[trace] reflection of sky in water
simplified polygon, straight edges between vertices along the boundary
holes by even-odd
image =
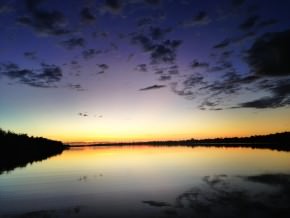
[[[203,177],[224,174],[232,176],[241,175],[252,175],[264,173],[290,173],[290,153],[267,150],[243,148],[167,147],[133,147],[103,147],[76,149],[69,150],[58,156],[53,157],[46,161],[34,163],[24,168],[20,168],[0,176],[0,214],[46,210],[68,208],[80,205],[86,207],[86,211],[97,210],[102,214],[113,213],[136,212],[145,210],[149,213],[155,209],[141,202],[145,200],[163,201],[172,203],[177,196],[195,186],[200,185]]]

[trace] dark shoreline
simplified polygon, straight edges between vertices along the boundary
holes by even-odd
[[[41,161],[49,158],[53,156],[61,154],[65,149],[70,148],[59,141],[50,140],[45,138],[39,137],[30,137],[25,134],[18,134],[11,132],[7,131],[7,132],[0,129],[0,140],[1,144],[0,151],[0,175],[5,172],[8,172],[16,168],[20,167],[24,167],[28,164],[30,164],[36,161]]]
[[[230,138],[226,138],[204,139],[200,140],[192,139],[188,140],[170,141],[154,141],[132,142],[106,143],[83,144],[83,145],[80,144],[70,145],[70,147],[86,147],[109,146],[137,146],[141,145],[158,146],[185,146],[194,147],[198,146],[213,147],[242,147],[270,149],[274,150],[283,151],[290,151],[290,132],[286,132],[282,133],[279,133],[267,135],[256,136],[237,138],[238,137]]]
[[[206,143],[186,144],[182,143],[172,144],[160,144],[144,142],[145,143],[110,143],[94,144],[74,145],[70,145],[69,148],[93,147],[120,146],[145,146],[166,147],[180,146],[193,147],[210,147],[231,148],[243,148],[264,149],[268,149],[280,151],[285,151],[289,152],[290,150],[290,145],[286,145],[274,144],[268,144],[264,143],[259,144],[249,143]]]

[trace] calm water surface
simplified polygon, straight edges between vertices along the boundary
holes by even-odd
[[[195,147],[184,147],[180,146],[172,147],[130,146],[114,147],[92,147],[74,148],[65,151],[61,154],[41,162],[36,162],[23,168],[18,168],[10,172],[0,174],[0,216],[5,217],[82,217],[86,216],[99,217],[154,217],[179,216],[182,212],[180,208],[176,206],[177,199],[182,199],[182,194],[197,187],[204,187],[206,183],[214,186],[226,178],[230,178],[241,186],[249,186],[252,191],[261,190],[268,186],[239,182],[237,178],[265,174],[290,174],[290,152],[282,152],[265,149],[237,148]]]

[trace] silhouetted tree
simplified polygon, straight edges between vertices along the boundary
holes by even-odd
[[[39,137],[30,137],[26,134],[17,134],[10,131],[5,131],[0,128],[0,144],[1,142],[0,149],[1,149],[0,156],[0,173],[4,171],[8,171],[13,169],[16,167],[26,166],[26,164],[41,160],[46,159],[51,156],[56,155],[62,153],[62,151],[68,147],[59,141],[50,140],[45,138]]]

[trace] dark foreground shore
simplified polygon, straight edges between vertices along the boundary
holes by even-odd
[[[55,155],[61,154],[68,146],[63,144],[62,142],[47,139],[40,137],[30,137],[25,134],[18,134],[4,131],[0,129],[0,139],[1,145],[0,150],[0,174],[6,171],[10,171],[17,167],[23,167],[32,162],[37,161],[41,161]]]

